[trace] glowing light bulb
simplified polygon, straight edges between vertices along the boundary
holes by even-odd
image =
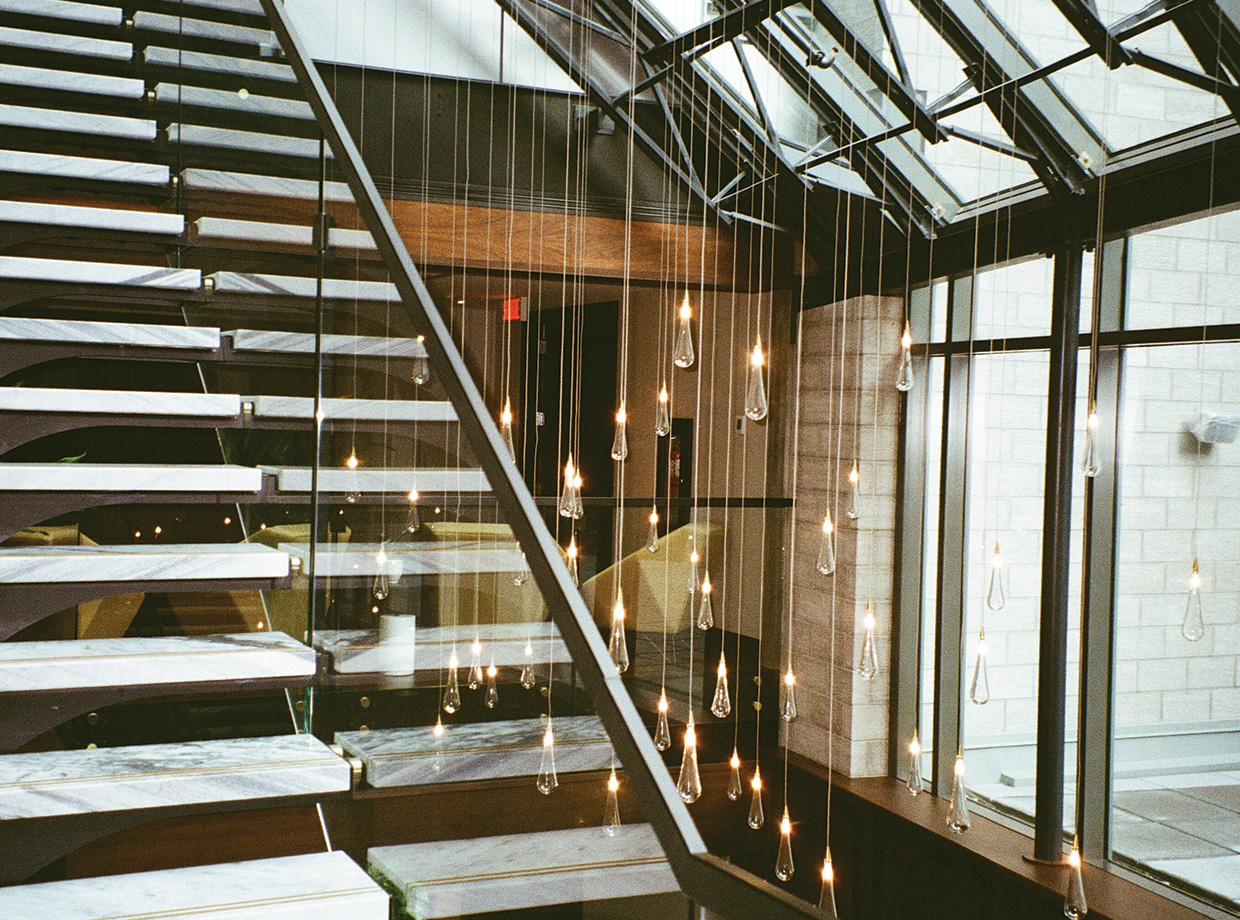
[[[484,702],[487,708],[494,709],[498,702],[497,677],[498,671],[497,667],[493,661],[488,667],[486,672],[487,680],[487,686],[484,698]]]
[[[855,461],[848,475],[848,479],[850,486],[850,499],[846,514],[849,519],[855,520],[860,517],[860,478],[859,469]]]
[[[792,827],[788,810],[786,805],[780,824],[780,840],[775,867],[775,875],[781,881],[788,882],[794,874],[794,866],[790,839]]]
[[[455,713],[460,707],[461,702],[458,677],[459,659],[454,651],[450,656],[448,664],[448,682],[443,696],[442,705],[444,712],[451,714]]]
[[[441,716],[437,716],[437,720],[435,725],[432,730],[434,742],[434,754],[432,760],[432,770],[435,772],[441,772],[444,764],[444,758],[442,741],[445,731]]]
[[[701,795],[702,790],[697,758],[694,722],[692,712],[690,712],[684,738],[684,750],[680,771],[677,782],[677,790],[684,803],[694,803]]]
[[[424,345],[425,341],[425,335],[418,335],[417,338],[420,347],[420,353],[415,356],[413,365],[412,376],[413,381],[418,385],[422,385],[426,383],[430,380],[431,374],[430,368]]]
[[[822,534],[816,566],[817,571],[824,575],[832,575],[836,568],[836,559],[834,545],[834,537],[835,529],[829,511],[825,514],[822,529]]]
[[[658,402],[656,414],[655,430],[657,437],[663,437],[669,434],[671,429],[670,412],[669,402],[670,398],[667,386],[663,385],[658,394]]]
[[[970,819],[965,800],[966,795],[964,783],[965,767],[962,751],[958,750],[954,771],[953,788],[947,821],[947,825],[950,830],[957,833],[962,833],[970,827]]]
[[[692,332],[690,323],[692,312],[687,291],[679,311],[679,325],[673,353],[673,362],[678,368],[687,369],[695,363],[695,353]]]
[[[858,668],[858,673],[864,680],[873,680],[878,672],[878,665],[874,632],[876,624],[872,600],[867,600],[867,606],[863,621],[864,633]]]
[[[752,421],[760,421],[766,418],[769,408],[764,380],[763,369],[765,362],[765,358],[759,337],[751,354],[746,393],[744,414]]]
[[[976,652],[975,666],[969,689],[969,698],[974,704],[983,705],[989,701],[989,692],[986,661],[987,652],[984,627],[979,630],[979,635]]]
[[[607,781],[607,797],[604,815],[603,833],[608,836],[615,836],[621,824],[618,802],[618,795],[619,783],[614,766]]]
[[[731,704],[728,683],[728,673],[724,653],[721,651],[717,672],[717,682],[714,696],[711,707],[712,714],[719,718],[726,718],[731,712]]]
[[[765,821],[762,799],[762,783],[758,766],[755,763],[755,771],[751,781],[752,797],[747,822],[751,828],[756,830],[761,828]]]
[[[575,467],[571,453],[565,465],[563,490],[558,505],[558,513],[565,518],[580,519],[583,514],[583,510],[580,493],[582,482],[580,471]]]
[[[997,541],[994,546],[991,563],[991,569],[986,597],[986,606],[993,611],[999,611],[1005,606],[1006,600],[1003,584],[1003,561]]]
[[[657,705],[657,723],[653,741],[657,750],[664,751],[670,748],[672,742],[668,720],[668,711],[669,707],[665,692],[661,692]]]
[[[511,457],[516,461],[517,455],[513,433],[513,415],[510,402],[507,398],[500,415],[501,427],[501,435],[504,443]]]
[[[911,350],[913,344],[910,326],[907,322],[900,343],[901,348],[899,368],[895,385],[897,390],[901,392],[907,392],[911,390],[913,385],[913,370]]]
[[[1200,593],[1202,582],[1198,566],[1198,560],[1194,556],[1189,581],[1189,590],[1184,614],[1182,622],[1182,634],[1185,639],[1191,642],[1199,641],[1204,636],[1205,630]]]
[[[628,456],[628,450],[626,430],[627,426],[627,416],[625,405],[622,401],[616,415],[616,430],[611,452],[612,459],[618,462],[623,461]]]
[[[742,784],[740,771],[741,761],[737,750],[735,746],[729,762],[731,770],[729,782],[727,789],[727,796],[731,801],[737,801],[742,793]]]
[[[521,674],[519,680],[520,685],[526,690],[533,689],[536,683],[533,667],[533,651],[532,644],[527,641],[524,650],[524,662]]]
[[[656,508],[653,508],[649,516],[649,528],[645,547],[648,552],[653,553],[657,552],[659,547],[658,544],[659,539],[658,524],[660,519]]]
[[[1078,842],[1075,838],[1067,859],[1069,874],[1063,909],[1064,916],[1069,920],[1077,920],[1088,912],[1081,873],[1081,859],[1078,846]]]
[[[388,557],[386,551],[381,547],[375,555],[376,571],[372,586],[372,595],[376,601],[385,601],[390,593],[390,576],[388,570]]]
[[[617,596],[613,611],[613,621],[608,650],[610,656],[618,671],[622,673],[627,671],[630,663],[625,630],[625,610],[622,589],[617,589]]]
[[[922,749],[917,732],[915,730],[909,746],[910,760],[906,787],[910,795],[917,796],[925,789],[921,771],[921,761]]]
[[[421,524],[417,504],[419,500],[419,494],[416,488],[410,490],[408,494],[409,508],[406,518],[405,529],[407,533],[416,533],[420,528]]]
[[[818,908],[824,912],[829,920],[838,920],[838,915],[834,892],[834,876],[832,859],[829,847],[827,847],[824,856],[824,861],[821,874],[822,884]]]
[[[575,533],[570,538],[570,543],[566,550],[567,566],[574,585],[579,585],[578,564],[579,551],[575,538]]]
[[[790,723],[796,720],[798,715],[795,694],[796,677],[790,666],[783,679],[781,711],[781,718],[786,722]]]
[[[698,630],[709,630],[714,626],[713,605],[712,597],[713,587],[707,570],[701,583],[702,598],[700,603],[696,623]]]
[[[549,795],[558,785],[558,778],[556,772],[553,729],[549,718],[547,728],[543,738],[543,745],[539,771],[536,782],[537,790],[544,795]]]
[[[471,654],[471,661],[468,676],[468,687],[472,690],[476,690],[481,686],[483,678],[483,669],[481,664],[482,646],[479,635],[477,633],[470,648]]]
[[[356,470],[359,465],[359,460],[354,451],[349,456],[344,463],[349,470]]]
[[[1087,418],[1084,449],[1083,454],[1083,472],[1086,477],[1093,478],[1097,476],[1101,469],[1098,453],[1096,433],[1100,423],[1096,408],[1092,408]]]
[[[361,494],[358,485],[356,475],[349,476],[349,487],[345,494],[345,501],[349,504],[355,504],[359,502],[361,498]],[[354,450],[345,461],[345,465],[351,474],[355,474],[359,466],[359,460]],[[229,520],[225,518],[225,523],[228,524]]]

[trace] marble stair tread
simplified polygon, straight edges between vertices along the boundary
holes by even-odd
[[[238,395],[142,391],[90,390],[24,387],[0,387],[0,412],[64,414],[139,415],[149,417],[181,417],[231,419],[241,415],[241,399]]]
[[[351,767],[311,734],[292,735],[17,754],[0,757],[0,821],[197,805],[251,802],[267,799],[322,796],[349,791],[351,784]]]
[[[342,851],[257,860],[7,887],[0,890],[0,915],[27,920],[317,920],[334,917],[356,920],[389,920],[389,895]]]
[[[126,62],[132,59],[134,51],[132,43],[43,31],[0,26],[0,46],[16,49],[63,54],[105,60]]]
[[[0,547],[0,585],[97,583],[208,581],[217,582],[282,579],[290,573],[289,553],[257,544],[237,544],[180,544],[120,546],[78,545],[15,547]]]
[[[24,106],[0,105],[0,126],[5,128],[61,132],[139,141],[154,141],[158,135],[155,121],[121,116]]]
[[[0,84],[12,86],[103,96],[136,101],[145,96],[145,86],[142,80],[101,74],[94,74],[7,64],[0,64]]]
[[[105,688],[167,687],[286,680],[303,684],[315,675],[316,661],[314,650],[278,631],[200,636],[173,636],[0,643],[0,694],[81,691]]]
[[[123,14],[120,7],[91,3],[72,2],[74,0],[0,0],[0,13],[14,13],[31,16],[36,16],[88,24],[121,27],[123,20]]]
[[[260,79],[277,83],[296,84],[296,77],[290,65],[273,61],[244,58],[199,51],[182,50],[155,46],[149,46],[140,52],[139,58],[146,66],[168,68],[180,71],[199,71],[217,74],[225,74],[244,79]]]
[[[0,150],[0,172],[23,175],[152,186],[167,186],[170,182],[171,174],[170,167],[154,164],[36,152]]]
[[[259,0],[180,0],[185,7],[196,8],[221,12],[261,17],[265,17],[265,12]]]
[[[423,342],[409,338],[324,334],[320,343],[324,354],[386,358],[406,358],[425,357],[427,353]],[[233,350],[239,352],[313,354],[316,349],[315,334],[307,333],[261,330],[234,330],[225,333],[231,340]]]
[[[227,242],[310,248],[313,244],[313,228],[305,225],[267,222],[215,217],[202,217],[191,223],[190,242],[211,243]],[[367,231],[331,227],[328,233],[329,246],[341,249],[375,251],[377,247],[371,234]]]
[[[262,488],[262,471],[256,468],[230,465],[158,465],[59,463],[0,463],[0,492],[87,492],[258,493]]]
[[[432,726],[335,733],[335,743],[363,764],[364,776],[369,784],[377,788],[473,781],[537,775],[540,768],[546,722],[539,719],[447,724],[443,736],[436,738]],[[599,717],[589,716],[556,717],[553,721],[557,772],[607,770],[614,761],[614,751]]]
[[[450,656],[455,652],[460,660],[467,661],[469,647],[476,636],[481,644],[488,664],[493,660],[498,667],[522,667],[527,659],[526,646],[531,650],[528,659],[541,666],[549,662],[568,663],[572,660],[553,622],[539,621],[530,623],[521,622],[482,624],[476,626],[418,628],[415,637],[416,650],[415,663],[418,672],[440,672],[448,666]],[[331,656],[334,672],[340,674],[378,674],[390,671],[389,647],[381,645],[378,630],[317,630],[314,635],[315,646]]]
[[[217,272],[206,276],[215,293],[251,297],[278,297],[304,299],[316,298],[316,278],[308,276],[293,276],[228,272]],[[327,300],[341,300],[362,302],[397,303],[400,297],[395,285],[385,282],[327,278],[323,282],[323,297]]]
[[[245,97],[234,91],[170,83],[159,83],[154,89],[154,102],[224,110],[231,112],[313,121],[314,116],[309,104],[302,100],[246,93]]]
[[[269,30],[209,20],[194,19],[190,17],[138,10],[132,18],[134,30],[197,39],[202,39],[265,47],[273,49],[278,46],[274,33]]]
[[[320,403],[323,420],[340,420],[406,422],[436,422],[455,421],[457,417],[450,403],[436,400],[401,400],[326,398]],[[259,395],[245,399],[253,404],[254,418],[279,419],[314,419],[314,399],[309,397],[275,396]]]
[[[305,138],[191,124],[170,124],[166,130],[167,143],[173,146],[180,144],[192,146],[268,155],[317,159],[320,151],[319,140],[312,138]],[[331,148],[325,148],[325,156],[332,160]]]
[[[188,326],[13,317],[0,317],[0,340],[48,343],[68,343],[199,350],[218,350],[221,346],[221,333],[218,328]],[[5,205],[0,203],[0,214]]]
[[[178,236],[184,232],[184,219],[183,215],[146,211],[135,211],[110,208],[65,205],[38,202],[2,201],[0,205],[0,222],[6,222],[147,234],[165,236]]]
[[[0,279],[15,281],[133,287],[186,292],[198,291],[202,285],[201,273],[196,269],[179,269],[155,266],[10,256],[0,256]]]
[[[318,488],[321,493],[397,493],[406,494],[415,489],[424,494],[447,493],[489,493],[491,488],[484,472],[479,469],[435,469],[431,468],[403,469],[393,468],[352,470],[336,468],[320,468],[318,476]],[[276,476],[277,489],[282,492],[308,493],[311,489],[312,471],[310,467],[284,467],[272,469]]]
[[[249,195],[299,200],[307,202],[317,202],[319,193],[319,183],[312,180],[231,171],[194,168],[184,169],[180,174],[181,184],[189,192],[217,193],[227,195]],[[325,201],[329,203],[352,203],[354,199],[348,185],[342,182],[327,182],[323,188]]]
[[[367,852],[370,869],[405,894],[408,912],[422,920],[680,891],[676,879],[649,824],[637,824],[618,827],[614,836],[607,836],[597,827],[372,848]]]
[[[317,577],[352,577],[370,579],[385,573],[397,584],[401,577],[491,573],[519,573],[527,568],[523,555],[515,543],[507,547],[479,541],[442,542],[321,544],[315,554],[315,573]],[[310,545],[302,543],[280,543],[277,548],[300,561],[302,573],[307,571]],[[378,561],[381,548],[386,554],[386,562]]]

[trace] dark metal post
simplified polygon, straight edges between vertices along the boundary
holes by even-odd
[[[1066,681],[1073,455],[1076,408],[1082,251],[1077,247],[1056,252],[1054,271],[1044,497],[1038,691],[1034,859],[1057,862],[1062,856]]]

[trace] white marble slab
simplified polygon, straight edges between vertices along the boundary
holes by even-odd
[[[201,273],[195,269],[180,269],[141,265],[7,256],[0,256],[0,279],[76,284],[116,285],[180,291],[197,291],[201,286]]]
[[[485,493],[491,490],[484,472],[478,469],[361,469],[354,471],[332,467],[319,469],[318,486],[321,493],[407,493],[414,489],[421,493]],[[312,470],[307,467],[276,469],[277,488],[284,492],[308,493],[311,488]]]
[[[290,573],[288,553],[256,544],[168,544],[164,545],[0,547],[0,584],[46,584],[204,581],[224,583],[235,580],[282,579]]]
[[[157,135],[156,122],[149,120],[118,116],[25,106],[0,105],[0,127],[94,135],[132,140],[153,141]]]
[[[604,835],[598,827],[374,848],[368,851],[369,867],[405,893],[410,913],[420,920],[679,891],[679,886],[649,824],[619,826],[614,836]]]
[[[129,43],[50,32],[4,27],[0,26],[0,46],[119,61],[129,61],[133,56],[133,46]]]
[[[59,154],[20,151],[0,150],[0,172],[97,181],[158,186],[168,185],[170,181],[170,170],[167,166],[85,157],[68,156]]]
[[[475,541],[425,542],[409,544],[387,543],[383,547],[388,559],[383,565],[377,562],[380,543],[322,544],[315,555],[315,574],[321,577],[353,577],[372,578],[384,571],[405,576],[432,576],[479,573],[516,573],[526,570],[525,558],[515,543],[510,546]],[[310,548],[308,544],[281,543],[279,549],[302,561],[302,573],[306,572]]]
[[[313,244],[313,227],[294,224],[264,222],[214,217],[202,217],[192,223],[191,240],[202,242],[217,242],[222,241],[310,248]],[[329,246],[341,249],[375,251],[377,247],[372,236],[368,231],[343,229],[334,227],[329,229],[328,238]]]
[[[239,14],[265,17],[265,13],[259,0],[182,0],[185,7],[196,7]]]
[[[425,345],[416,339],[338,335],[322,335],[322,351],[327,354],[367,357],[413,358],[426,356]],[[310,333],[303,333],[261,330],[236,330],[227,333],[235,351],[250,351],[270,353],[314,354],[315,349],[315,336]]]
[[[247,152],[251,153],[317,159],[320,151],[318,139],[278,135],[191,124],[170,124],[166,130],[167,141],[171,144],[183,143],[187,145]],[[327,147],[325,153],[328,160],[332,158],[332,151]]]
[[[258,632],[228,635],[149,637],[0,643],[0,693],[20,693],[44,691],[240,682],[244,681],[313,678],[316,666],[314,650],[282,633]]]
[[[257,493],[262,489],[262,470],[255,468],[230,465],[155,465],[60,463],[0,463],[0,492],[92,492]]]
[[[539,773],[546,723],[543,719],[447,724],[441,737],[435,738],[433,726],[335,733],[335,742],[363,763],[365,780],[373,787],[393,787],[534,776]],[[557,771],[562,773],[607,770],[614,761],[614,752],[603,725],[597,716],[556,717],[553,722]]]
[[[215,803],[229,803],[295,796],[312,796],[349,791],[351,767],[312,735],[293,735],[6,755],[0,758],[0,820],[46,817]]]
[[[530,659],[540,668],[551,662],[566,664],[572,660],[553,622],[502,623],[473,626],[419,628],[417,634],[416,669],[421,672],[440,672],[447,666],[454,651],[460,661],[468,662],[469,647],[476,635],[480,639],[487,664],[493,660],[498,667],[522,667],[526,661],[525,650],[527,643],[531,649]],[[370,674],[387,672],[388,650],[381,645],[378,630],[316,630],[314,644],[332,657],[334,672],[342,674]]]
[[[213,280],[215,292],[252,296],[272,296],[302,298],[316,298],[316,279],[308,276],[290,276],[225,272],[217,272],[207,277]],[[323,281],[323,295],[325,299],[385,303],[395,303],[401,300],[394,283],[328,278]]]
[[[0,12],[37,16],[77,22],[120,27],[123,19],[122,11],[119,7],[77,2],[70,0],[0,0]]]
[[[146,47],[140,54],[145,65],[230,74],[238,77],[296,84],[296,75],[288,64],[195,51],[179,51],[175,49],[159,47]]]
[[[180,235],[184,230],[184,219],[183,215],[144,211],[131,211],[113,208],[101,208],[33,202],[1,201],[0,206],[0,222],[20,223],[172,236]]]
[[[217,327],[189,327],[162,325],[16,317],[0,317],[0,340],[51,343],[71,343],[199,350],[215,350],[221,347],[221,333]]]
[[[277,44],[274,33],[268,30],[208,20],[199,20],[182,16],[162,14],[139,10],[133,17],[134,30],[154,32],[191,38],[216,40],[242,44],[273,46]]]
[[[308,103],[303,100],[250,94],[243,96],[234,91],[170,83],[160,83],[155,88],[155,102],[171,104],[179,104],[266,116],[272,116],[313,121],[314,115]]]
[[[23,920],[327,920],[389,920],[389,895],[341,851],[232,863],[0,888],[0,916]]]
[[[174,393],[149,391],[79,390],[73,389],[22,387],[0,387],[0,412],[132,415],[226,419],[241,415],[241,397],[231,394]]]
[[[79,73],[67,71],[5,64],[0,64],[0,83],[8,85],[112,97],[133,100],[141,100],[145,93],[145,86],[142,80],[99,74]]]
[[[264,175],[194,168],[187,168],[181,174],[182,185],[189,191],[214,192],[229,195],[254,195],[317,202],[320,186],[316,181]],[[352,203],[354,199],[346,183],[329,182],[324,185],[325,200],[334,203]]]
[[[321,400],[320,407],[324,420],[388,421],[395,422],[440,422],[456,420],[457,415],[449,402],[434,400],[392,400],[370,399],[329,398]],[[255,418],[308,419],[314,418],[314,398],[308,397],[266,396],[245,397],[247,402],[253,402]]]

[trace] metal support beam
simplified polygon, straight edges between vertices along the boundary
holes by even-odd
[[[1188,69],[1135,49],[1132,53],[1133,63],[1151,71],[1221,97],[1233,113],[1240,111],[1240,89],[1234,85]]]
[[[800,0],[752,0],[697,27],[649,49],[643,55],[645,60],[654,64],[672,64],[678,59],[690,61],[716,47],[739,36],[784,8]]]
[[[1051,338],[1045,466],[1038,675],[1034,859],[1057,862],[1063,855],[1063,814],[1068,608],[1070,586],[1073,447],[1076,422],[1077,378],[1082,253],[1079,247],[1070,247],[1055,253],[1052,299]]]
[[[1037,161],[1037,154],[1017,147],[1010,142],[989,137],[985,135],[959,127],[947,126],[945,130],[950,135],[967,141],[981,147],[1012,157],[1031,162]]]
[[[1114,69],[1129,62],[1129,53],[1101,21],[1091,0],[1053,0],[1054,4],[1109,68]]]
[[[1199,3],[1191,7],[1181,9],[1174,13],[1173,20],[1206,74],[1231,87],[1240,86],[1240,30],[1235,21],[1224,13],[1216,3]],[[1234,118],[1240,122],[1240,102],[1233,93],[1222,96]]]
[[[610,657],[590,613],[569,574],[558,549],[517,469],[511,461],[496,424],[403,242],[350,134],[301,40],[294,34],[280,0],[261,0],[264,10],[331,147],[335,163],[351,189],[359,214],[372,234],[413,329],[425,335],[428,359],[445,395],[457,412],[461,431],[491,485],[502,515],[525,551],[533,577],[625,769],[646,818],[654,830],[682,889],[689,897],[728,917],[760,916],[769,920],[807,920],[821,916],[815,907],[709,853]]]
[[[628,40],[625,36],[611,28],[598,23],[550,0],[528,0],[532,3],[572,22],[622,44],[627,45]]]
[[[915,90],[898,35],[885,0],[874,0],[875,7],[901,82],[905,88],[911,92]]]
[[[766,131],[771,146],[778,150],[781,140],[778,132],[772,120],[744,50],[743,44],[737,39],[733,39],[734,49],[740,62],[745,80]]]

